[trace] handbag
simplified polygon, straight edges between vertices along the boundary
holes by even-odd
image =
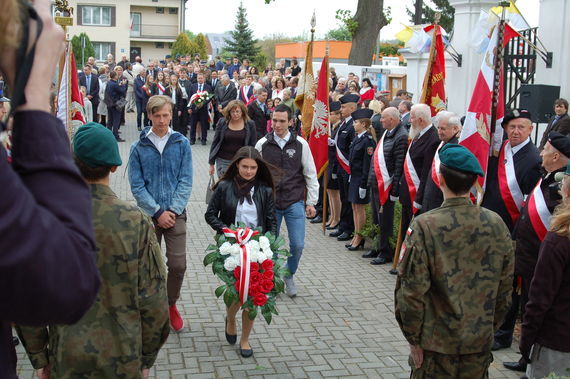
[[[121,98],[116,102],[115,106],[117,110],[121,110],[126,106],[127,102],[125,98]]]
[[[206,191],[206,196],[205,201],[208,205],[213,196],[214,192],[213,187],[215,183],[214,175],[210,175],[210,176]]]

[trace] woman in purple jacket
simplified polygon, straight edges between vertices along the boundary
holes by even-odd
[[[568,375],[567,369],[570,368],[570,162],[563,177],[561,193],[564,201],[557,207],[551,220],[550,230],[542,243],[529,294],[529,300],[526,306],[520,341],[520,351],[528,363],[526,374],[529,378],[541,378],[547,376],[551,373],[562,376]]]

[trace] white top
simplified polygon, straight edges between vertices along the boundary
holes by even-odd
[[[245,223],[246,227],[253,228],[258,227],[257,209],[254,201],[250,205],[246,198],[242,204],[238,203],[236,210],[235,225],[239,222]],[[253,200],[254,191],[255,187],[252,187],[250,193]]]
[[[161,155],[163,151],[168,140],[170,136],[173,132],[173,130],[169,127],[167,132],[164,136],[160,137],[154,133],[152,128],[151,126],[150,130],[146,135],[155,146]]]
[[[512,147],[512,151],[513,155],[514,155],[527,144],[530,142],[530,137],[528,137],[525,141],[516,146]]]
[[[274,139],[282,150],[290,138],[291,134],[289,130],[286,135],[282,138],[277,135],[278,134],[274,134]]]

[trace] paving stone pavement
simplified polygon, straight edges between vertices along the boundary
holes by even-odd
[[[205,194],[208,178],[207,158],[213,134],[210,130],[208,146],[202,146],[198,143],[192,147],[194,175],[193,190],[188,206],[188,229],[187,250],[188,266],[179,304],[180,309],[186,322],[186,328],[180,333],[171,333],[151,371],[151,378],[329,378],[349,377],[372,378],[409,378],[408,345],[398,327],[393,312],[393,299],[395,276],[390,275],[388,266],[373,266],[360,256],[362,251],[348,252],[340,242],[323,235],[320,226],[308,224],[304,252],[296,278],[299,294],[293,300],[282,294],[277,304],[279,315],[274,317],[271,326],[260,318],[256,322],[250,341],[255,353],[252,358],[245,359],[240,356],[236,346],[227,345],[224,336],[225,307],[223,301],[214,297],[214,290],[221,282],[202,263],[206,246],[212,242],[213,232],[204,220]],[[128,141],[119,145],[124,164],[112,177],[111,186],[120,198],[133,201],[125,171],[127,164],[130,145],[138,137],[133,114],[127,114],[127,125],[122,127],[122,136]],[[517,374],[503,368],[502,361],[514,361],[521,357],[513,347],[496,353],[490,371],[490,378],[519,378]],[[20,344],[18,348],[18,372],[21,378],[32,378],[34,372]]]

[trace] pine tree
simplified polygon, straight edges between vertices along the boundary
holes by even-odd
[[[421,22],[426,24],[429,23],[433,23],[436,12],[441,12],[441,18],[439,23],[448,33],[452,32],[454,24],[455,8],[450,5],[448,0],[430,0],[434,5],[434,7],[429,6],[424,3],[422,6],[422,15]],[[409,8],[406,8],[406,11],[412,22],[414,18],[414,10],[410,10]]]
[[[225,40],[226,44],[226,50],[237,56],[241,60],[246,59],[253,60],[260,51],[260,49],[257,45],[257,40],[253,38],[253,31],[249,28],[247,18],[247,13],[241,2],[239,6],[236,19],[235,30],[231,32],[232,40]]]

